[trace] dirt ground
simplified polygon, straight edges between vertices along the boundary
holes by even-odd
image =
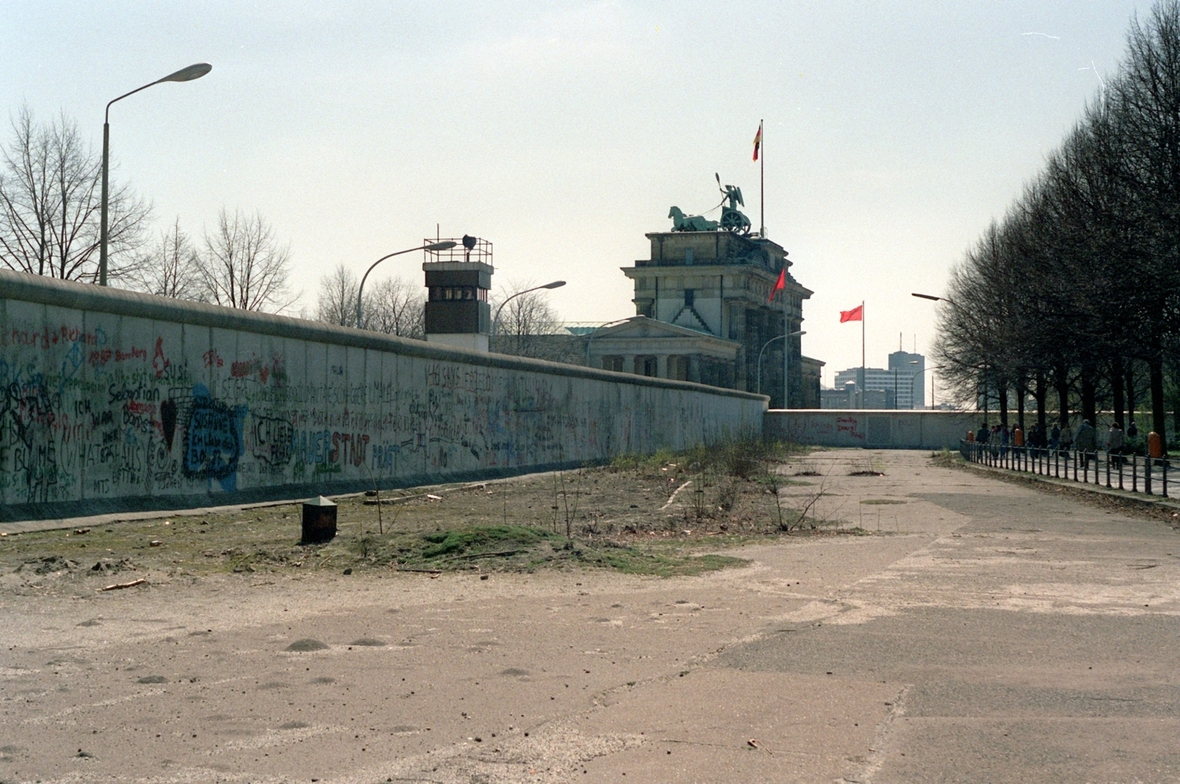
[[[380,506],[363,497],[341,499],[338,538],[328,545],[300,546],[297,507],[275,506],[120,523],[81,521],[73,528],[0,537],[0,684],[0,782],[435,782],[439,784],[594,781],[868,781],[902,686],[870,677],[850,683],[826,673],[767,674],[709,665],[725,650],[826,622],[832,598],[962,523],[962,517],[917,499],[916,492],[978,481],[932,464],[930,453],[881,456],[856,451],[771,459],[769,473],[738,460],[713,470],[676,456],[594,469],[403,493],[404,501]]]
[[[853,533],[865,526],[880,526],[880,510],[849,509],[832,503],[827,487],[832,475],[875,474],[874,466],[858,455],[820,465],[805,453],[758,449],[754,455],[712,456],[662,454],[651,458],[618,460],[614,465],[485,482],[434,487],[337,498],[337,537],[326,544],[301,544],[301,504],[270,504],[229,511],[196,511],[128,521],[81,521],[61,530],[0,534],[0,591],[19,593],[87,592],[142,580],[153,582],[223,573],[361,572],[377,570],[502,572],[560,568],[603,568],[629,573],[665,576],[696,573],[738,564],[741,560],[713,552],[766,537]]]

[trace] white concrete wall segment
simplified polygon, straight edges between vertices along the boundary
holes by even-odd
[[[10,272],[0,274],[0,520],[118,508],[224,503],[489,476],[601,461],[622,453],[674,449],[761,434],[766,397],[698,385],[467,351],[290,318],[249,313]]]
[[[838,447],[957,449],[960,440],[981,421],[982,413],[969,411],[851,410],[776,410],[767,411],[764,430],[765,437],[783,439],[804,444]]]

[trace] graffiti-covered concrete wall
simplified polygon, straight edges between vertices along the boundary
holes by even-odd
[[[0,271],[0,519],[113,508],[231,502],[504,474],[605,460],[612,455],[760,435],[766,398],[732,391],[459,350],[290,318],[255,314]]]
[[[839,447],[957,449],[959,441],[974,426],[978,426],[981,415],[976,412],[900,410],[823,410],[772,410],[767,413],[765,423],[765,436],[811,445]]]

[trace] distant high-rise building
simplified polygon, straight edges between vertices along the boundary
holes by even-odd
[[[883,407],[878,405],[869,405],[884,400],[884,408],[911,409],[925,407],[925,359],[923,355],[899,350],[888,355],[888,368],[864,368],[864,389],[856,391],[863,393],[860,400],[850,400],[849,408]],[[845,390],[848,384],[852,384],[855,391],[862,368],[856,367],[837,372],[834,385],[837,390]],[[884,393],[875,395],[870,393]]]

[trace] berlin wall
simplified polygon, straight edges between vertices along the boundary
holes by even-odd
[[[847,410],[822,409],[818,410],[771,410],[766,414],[764,437],[788,440],[802,444],[835,447],[957,449],[960,441],[968,431],[978,426],[983,417],[981,412],[902,410]]]
[[[483,477],[581,465],[617,456],[760,435],[767,398],[735,391],[441,347],[426,343],[284,317],[255,314],[0,270],[0,519],[239,502]]]

